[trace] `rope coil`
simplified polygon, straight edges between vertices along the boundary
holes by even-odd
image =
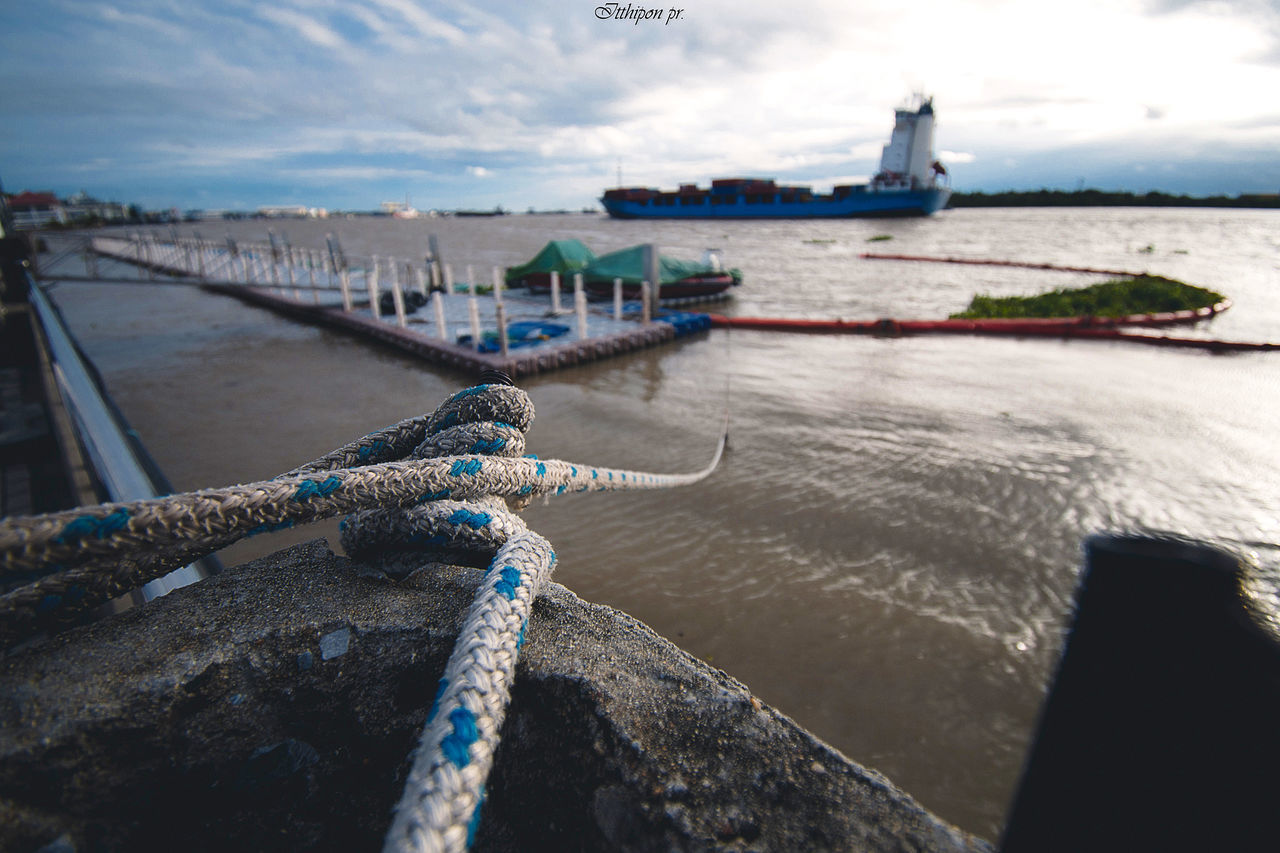
[[[708,467],[689,474],[656,474],[524,457],[524,435],[535,415],[528,395],[500,381],[460,390],[431,413],[377,431],[272,480],[127,503],[110,503],[40,516],[0,520],[0,583],[9,589],[0,598],[0,648],[63,622],[109,599],[252,534],[345,514],[341,542],[350,557],[396,575],[430,561],[488,565],[444,672],[386,841],[386,851],[459,851],[470,845],[509,698],[516,662],[533,601],[557,561],[550,544],[513,514],[538,494],[666,488],[696,483],[716,469],[724,449],[726,430]]]

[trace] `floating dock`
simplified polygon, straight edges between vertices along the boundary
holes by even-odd
[[[710,315],[680,310],[666,300],[651,309],[649,300],[623,302],[618,286],[612,303],[589,303],[579,281],[545,297],[505,289],[499,268],[493,270],[492,284],[478,284],[468,270],[468,282],[454,284],[450,268],[430,261],[417,265],[393,258],[348,259],[332,240],[327,252],[290,247],[273,241],[267,246],[178,238],[163,241],[136,235],[130,238],[94,237],[83,247],[84,276],[49,271],[46,277],[66,281],[116,281],[193,284],[298,319],[368,337],[431,362],[473,374],[490,368],[517,378],[607,358],[667,342],[711,328]],[[113,278],[98,268],[99,257],[123,262],[140,271],[140,278]]]

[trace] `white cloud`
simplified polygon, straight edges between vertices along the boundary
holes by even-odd
[[[343,49],[347,47],[345,40],[326,25],[315,19],[290,9],[268,6],[257,10],[258,15],[276,24],[290,29],[308,41],[322,48],[335,49]]]
[[[466,174],[473,177],[484,178],[490,177],[494,174],[488,169],[482,166],[468,165],[465,170]]]
[[[442,21],[412,0],[372,0],[376,5],[386,10],[394,12],[413,27],[419,35],[429,38],[442,40],[456,46],[465,43],[465,35],[459,28]]]

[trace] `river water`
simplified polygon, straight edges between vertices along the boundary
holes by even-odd
[[[668,473],[702,468],[714,451],[726,406],[731,416],[729,452],[712,479],[671,492],[567,495],[529,508],[525,519],[552,542],[560,558],[555,578],[586,599],[623,608],[692,653],[744,681],[755,693],[857,761],[881,771],[939,815],[989,839],[998,837],[1062,641],[1087,535],[1105,531],[1173,532],[1216,542],[1275,570],[1280,561],[1280,354],[1216,354],[1127,343],[939,336],[888,338],[716,330],[681,342],[524,381],[538,411],[528,448],[542,457]],[[1280,340],[1280,212],[1185,209],[1000,209],[947,211],[926,220],[630,223],[585,214],[415,220],[361,218],[272,224],[295,245],[319,248],[335,232],[349,254],[421,258],[432,233],[454,269],[522,263],[551,238],[579,237],[598,253],[650,240],[668,254],[693,258],[714,246],[745,276],[732,301],[712,309],[742,316],[934,319],[964,308],[973,293],[1019,294],[1101,280],[1086,274],[861,259],[864,251],[999,258],[1164,274],[1228,294],[1235,307],[1188,333],[1240,340]],[[60,284],[53,293],[117,402],[179,491],[268,478],[371,430],[427,410],[471,379],[335,332],[315,329],[195,288]],[[241,542],[222,555],[229,564],[317,534],[336,542],[336,524]],[[266,241],[267,222],[184,225],[180,233]]]

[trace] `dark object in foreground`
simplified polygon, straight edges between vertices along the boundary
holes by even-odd
[[[134,611],[54,637],[0,663],[0,850],[34,850],[64,836],[78,849],[289,850],[366,850],[379,848],[418,736],[480,571],[440,567],[401,584],[359,577],[354,564],[317,541],[285,550],[168,595]],[[879,774],[854,764],[755,698],[736,680],[691,657],[620,611],[583,602],[560,585],[549,584],[534,606],[474,850],[659,850],[682,849],[987,851],[989,846],[938,819]]]
[[[1001,844],[1004,853],[1068,851],[1274,851],[1280,841],[1280,642],[1264,624],[1277,618],[1269,603],[1248,603],[1242,583],[1246,578],[1237,560],[1220,551],[1190,542],[1100,536],[1088,542],[1088,572],[1077,598],[1077,614]]]

